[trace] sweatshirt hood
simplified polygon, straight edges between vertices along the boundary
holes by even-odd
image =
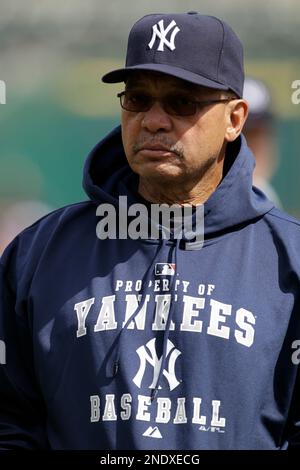
[[[210,238],[219,234],[233,230],[237,226],[249,223],[270,211],[275,206],[260,190],[252,185],[252,177],[255,164],[254,156],[247,145],[245,137],[242,135],[228,145],[225,159],[223,179],[214,192],[204,204],[204,230],[205,238]],[[133,172],[128,164],[123,147],[121,135],[121,129],[119,125],[93,148],[86,161],[84,168],[83,187],[90,199],[96,202],[106,202],[118,207],[120,196],[127,196],[128,204],[137,203],[136,194],[138,183],[138,175]]]

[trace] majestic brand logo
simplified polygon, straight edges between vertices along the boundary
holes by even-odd
[[[147,428],[147,429],[143,434],[143,436],[147,437],[158,438],[162,438],[160,431],[157,426],[153,427],[151,426]]]
[[[133,379],[133,381],[140,389],[142,382],[145,372],[147,362],[153,369],[153,379],[151,385],[148,387],[152,389],[155,387],[160,369],[162,358],[162,356],[159,360],[156,351],[155,344],[156,338],[153,338],[144,346],[139,347],[136,351],[139,357],[140,361],[140,365],[139,369],[137,373]],[[178,357],[181,353],[174,345],[169,339],[167,343],[166,357],[166,361],[168,361],[168,370],[164,369],[163,374],[167,380],[171,391],[175,389],[180,383],[177,379],[175,373],[175,363]]]
[[[164,44],[172,51],[176,49],[175,42],[175,38],[177,34],[180,30],[176,24],[174,20],[164,29],[164,21],[163,19],[151,27],[153,31],[151,40],[148,45],[151,50],[155,44],[156,38],[161,39],[158,46],[157,51],[164,51]],[[167,34],[172,30],[171,35],[169,41],[167,38]]]

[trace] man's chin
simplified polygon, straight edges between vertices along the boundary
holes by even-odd
[[[172,164],[166,162],[158,161],[151,161],[146,163],[135,165],[132,166],[132,170],[137,173],[138,173],[140,177],[150,179],[156,180],[173,181],[183,178],[183,173],[182,169],[178,165]]]
[[[150,181],[160,182],[162,184],[165,182],[173,182],[173,183],[181,181],[183,177],[182,173],[179,171],[173,171],[161,169],[160,170],[154,171],[146,170],[137,172],[139,173],[140,178],[144,178]]]

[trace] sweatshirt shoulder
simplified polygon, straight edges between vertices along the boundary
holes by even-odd
[[[16,238],[20,239],[24,239],[28,236],[34,236],[35,234],[40,232],[51,233],[51,228],[55,229],[54,228],[66,222],[71,219],[77,219],[78,216],[83,214],[90,209],[94,207],[95,203],[89,200],[87,201],[83,201],[76,203],[67,205],[52,211],[45,215],[23,230],[18,234]]]
[[[267,213],[266,217],[269,222],[275,226],[287,230],[291,230],[299,233],[300,236],[300,221],[296,218],[281,210],[274,207],[272,210]]]
[[[294,217],[278,209],[274,208],[265,216],[265,221],[268,226],[268,230],[272,237],[273,242],[279,251],[283,253],[289,254],[290,259],[294,259],[294,263],[299,264],[299,274],[300,272],[300,262],[299,258],[300,246],[300,221]]]
[[[95,204],[91,201],[87,200],[62,207],[47,214],[20,232],[10,243],[4,251],[0,259],[0,263],[2,267],[6,265],[18,265],[21,270],[29,258],[32,262],[34,259],[38,262],[39,257],[52,238],[58,233],[64,232],[65,229],[69,234],[74,229],[81,224],[83,219],[90,213],[95,213]],[[67,244],[67,235],[65,241]]]

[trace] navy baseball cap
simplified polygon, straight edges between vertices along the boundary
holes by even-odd
[[[196,12],[190,12],[181,14],[152,14],[144,16],[134,24],[129,34],[125,67],[109,72],[102,77],[102,81],[106,83],[114,83],[123,82],[131,71],[137,70],[156,71],[176,77],[198,85],[221,90],[231,90],[236,93],[238,97],[242,97],[244,80],[243,53],[243,47],[237,35],[224,21],[212,16],[201,15]]]

